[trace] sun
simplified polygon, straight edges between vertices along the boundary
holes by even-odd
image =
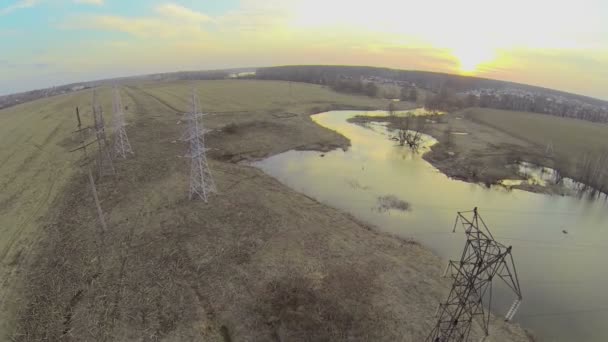
[[[468,47],[464,48],[451,49],[453,56],[457,58],[459,62],[459,69],[461,73],[466,74],[470,74],[476,72],[481,64],[486,64],[493,61],[495,58],[495,54],[493,50],[481,47]]]

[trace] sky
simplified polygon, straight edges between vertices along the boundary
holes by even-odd
[[[299,64],[367,65],[393,68],[444,72],[492,78],[553,88],[608,100],[608,0],[435,0],[431,1],[393,0],[168,0],[0,0],[0,94],[10,93],[88,80],[162,72]]]

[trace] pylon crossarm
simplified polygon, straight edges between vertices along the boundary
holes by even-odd
[[[493,280],[498,275],[502,280],[507,282],[518,297],[504,317],[508,320],[512,318],[521,303],[521,294],[510,247],[506,247],[496,241],[476,209],[474,209],[472,218],[467,218],[464,212],[458,214],[455,221],[454,230],[460,221],[464,229],[467,240],[460,261],[451,261],[446,269],[446,275],[449,273],[453,281],[452,288],[445,303],[438,307],[438,321],[427,338],[427,341],[433,341],[450,342],[457,341],[461,342],[468,341],[471,329],[471,325],[475,316],[481,316],[480,324],[486,337],[489,333],[490,311],[492,307],[493,287]]]

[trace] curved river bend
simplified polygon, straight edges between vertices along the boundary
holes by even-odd
[[[337,150],[324,154],[310,151],[290,151],[253,164],[283,183],[324,203],[345,211],[386,231],[417,240],[445,259],[458,259],[464,245],[463,231],[451,232],[457,211],[469,210],[476,206],[496,239],[506,245],[511,245],[523,293],[524,300],[514,320],[546,341],[576,341],[601,342],[608,341],[608,267],[608,206],[606,202],[538,194],[517,190],[509,191],[501,187],[487,188],[483,186],[450,179],[416,154],[388,139],[388,133],[383,125],[375,124],[364,127],[346,122],[349,117],[371,113],[355,111],[332,111],[312,116],[314,121],[349,138],[352,145],[347,151]],[[378,210],[378,196],[393,195],[410,203],[410,211]],[[513,298],[505,289],[499,287],[495,294],[493,308],[496,314],[504,315]],[[428,303],[434,307],[439,303]]]

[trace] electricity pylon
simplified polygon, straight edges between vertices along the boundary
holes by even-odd
[[[464,228],[467,239],[460,261],[450,261],[445,274],[453,279],[453,284],[446,302],[439,305],[438,312],[438,319],[435,326],[427,338],[426,342],[468,342],[474,318],[480,316],[482,329],[484,334],[482,341],[489,335],[489,325],[491,312],[493,280],[498,276],[515,294],[517,298],[504,317],[506,321],[512,320],[523,299],[511,251],[511,246],[507,247],[495,240],[475,207],[473,211],[458,213],[454,227],[454,233],[459,222]],[[468,218],[464,215],[473,213],[472,217]]]
[[[108,143],[105,131],[105,123],[103,117],[103,111],[101,106],[97,102],[97,94],[95,90],[93,92],[93,101],[92,106],[94,122],[94,128],[98,145],[98,173],[100,177],[108,175],[115,175],[115,170],[113,164],[112,158],[108,149]]]
[[[191,111],[185,115],[185,120],[189,123],[184,135],[183,140],[189,142],[189,149],[186,157],[191,159],[190,185],[189,196],[190,200],[198,198],[207,202],[210,194],[217,192],[213,178],[207,162],[206,153],[205,141],[204,137],[207,132],[204,128],[202,122],[202,118],[204,114],[200,112],[200,103],[195,91],[193,90],[191,98]]]
[[[125,129],[126,123],[124,118],[124,114],[123,107],[119,91],[116,86],[113,90],[113,130],[114,146],[113,153],[114,151],[114,156],[119,157],[126,159],[128,154],[133,154],[133,152]]]
[[[545,150],[545,154],[548,156],[553,156],[554,152],[554,148],[553,143],[551,140],[547,145]]]
[[[87,143],[86,144],[87,134],[90,128],[90,127],[83,128],[78,106],[76,109],[76,114],[78,125],[77,124],[78,129],[73,133],[79,133],[80,137],[80,146],[69,152],[74,152],[80,150],[83,152],[83,159],[81,167],[86,167],[88,177],[92,193],[98,214],[102,232],[105,232],[107,229],[105,218],[100,203],[98,196],[97,190],[91,169],[89,165],[91,160],[89,160],[87,151],[86,147],[92,144],[97,140]]]

